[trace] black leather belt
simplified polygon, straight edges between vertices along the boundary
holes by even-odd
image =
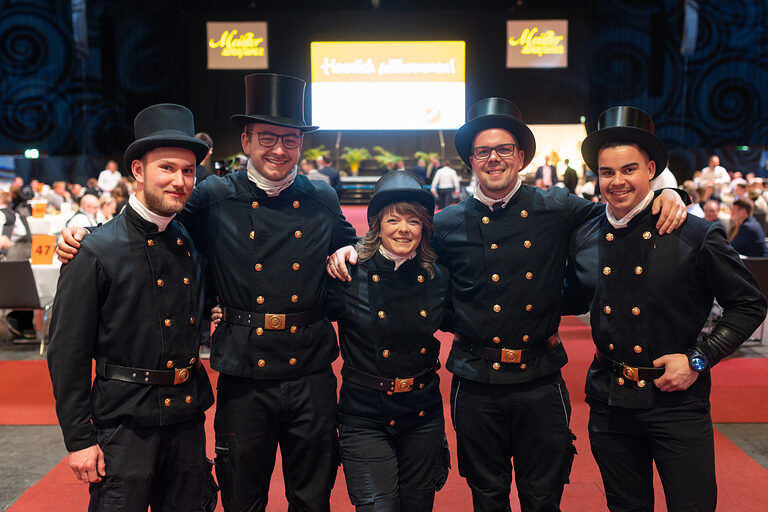
[[[96,373],[99,377],[126,382],[150,385],[178,385],[189,381],[196,366],[191,366],[169,370],[154,370],[139,368],[119,366],[97,361],[96,369]]]
[[[391,393],[396,393],[409,392],[416,388],[421,389],[428,381],[432,379],[433,375],[441,366],[438,360],[434,366],[427,369],[411,377],[391,379],[382,377],[374,376],[360,371],[345,365],[342,369],[342,375],[343,379],[361,386],[379,391]]]
[[[596,350],[596,359],[600,362],[610,364],[613,373],[617,376],[636,382],[643,380],[645,381],[654,380],[661,377],[665,371],[665,367],[632,367],[623,363],[613,360],[605,356],[600,352]]]
[[[455,336],[455,341],[459,342],[464,348],[476,356],[492,362],[509,363],[519,363],[532,360],[554,349],[562,343],[558,333],[556,333],[547,338],[546,343],[539,343],[529,348],[521,349],[493,348],[463,341],[458,333]]]
[[[317,306],[314,308],[303,312],[282,314],[276,313],[259,313],[244,311],[232,308],[222,308],[223,315],[222,320],[229,323],[249,327],[256,328],[260,327],[267,330],[284,330],[293,327],[305,326],[323,319],[323,311],[322,307]]]

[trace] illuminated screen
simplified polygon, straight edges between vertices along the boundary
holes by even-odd
[[[311,71],[312,123],[326,130],[401,130],[456,129],[465,122],[465,41],[420,41],[413,42],[311,42]]]

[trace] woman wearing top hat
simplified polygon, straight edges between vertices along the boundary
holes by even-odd
[[[338,412],[341,455],[350,499],[359,511],[419,512],[432,510],[435,491],[442,487],[448,472],[449,460],[437,371],[440,345],[433,335],[446,315],[448,280],[446,272],[435,263],[436,256],[431,247],[434,200],[414,174],[400,172],[387,174],[379,180],[368,208],[369,231],[357,245],[359,263],[351,268],[349,282],[334,281],[329,294],[329,317],[338,320],[340,345],[344,362]]]

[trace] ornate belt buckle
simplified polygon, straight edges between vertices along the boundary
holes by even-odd
[[[188,381],[191,373],[190,370],[191,366],[187,368],[175,369],[174,372],[174,380],[173,384],[176,385],[182,384]]]
[[[284,330],[286,322],[286,314],[280,314],[266,313],[265,316],[264,328],[268,330]]]
[[[509,363],[516,363],[520,362],[521,358],[521,350],[501,349],[501,358],[502,362]]]
[[[637,380],[637,369],[635,368],[624,365],[623,367],[622,365],[622,375],[626,378],[630,380],[635,381]]]
[[[395,379],[395,386],[394,393],[404,392],[408,392],[412,390],[414,382],[414,378],[408,378],[404,379]]]

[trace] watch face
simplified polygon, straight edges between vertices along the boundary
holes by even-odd
[[[706,369],[706,360],[702,357],[697,355],[690,358],[690,365],[694,371],[700,372]]]

